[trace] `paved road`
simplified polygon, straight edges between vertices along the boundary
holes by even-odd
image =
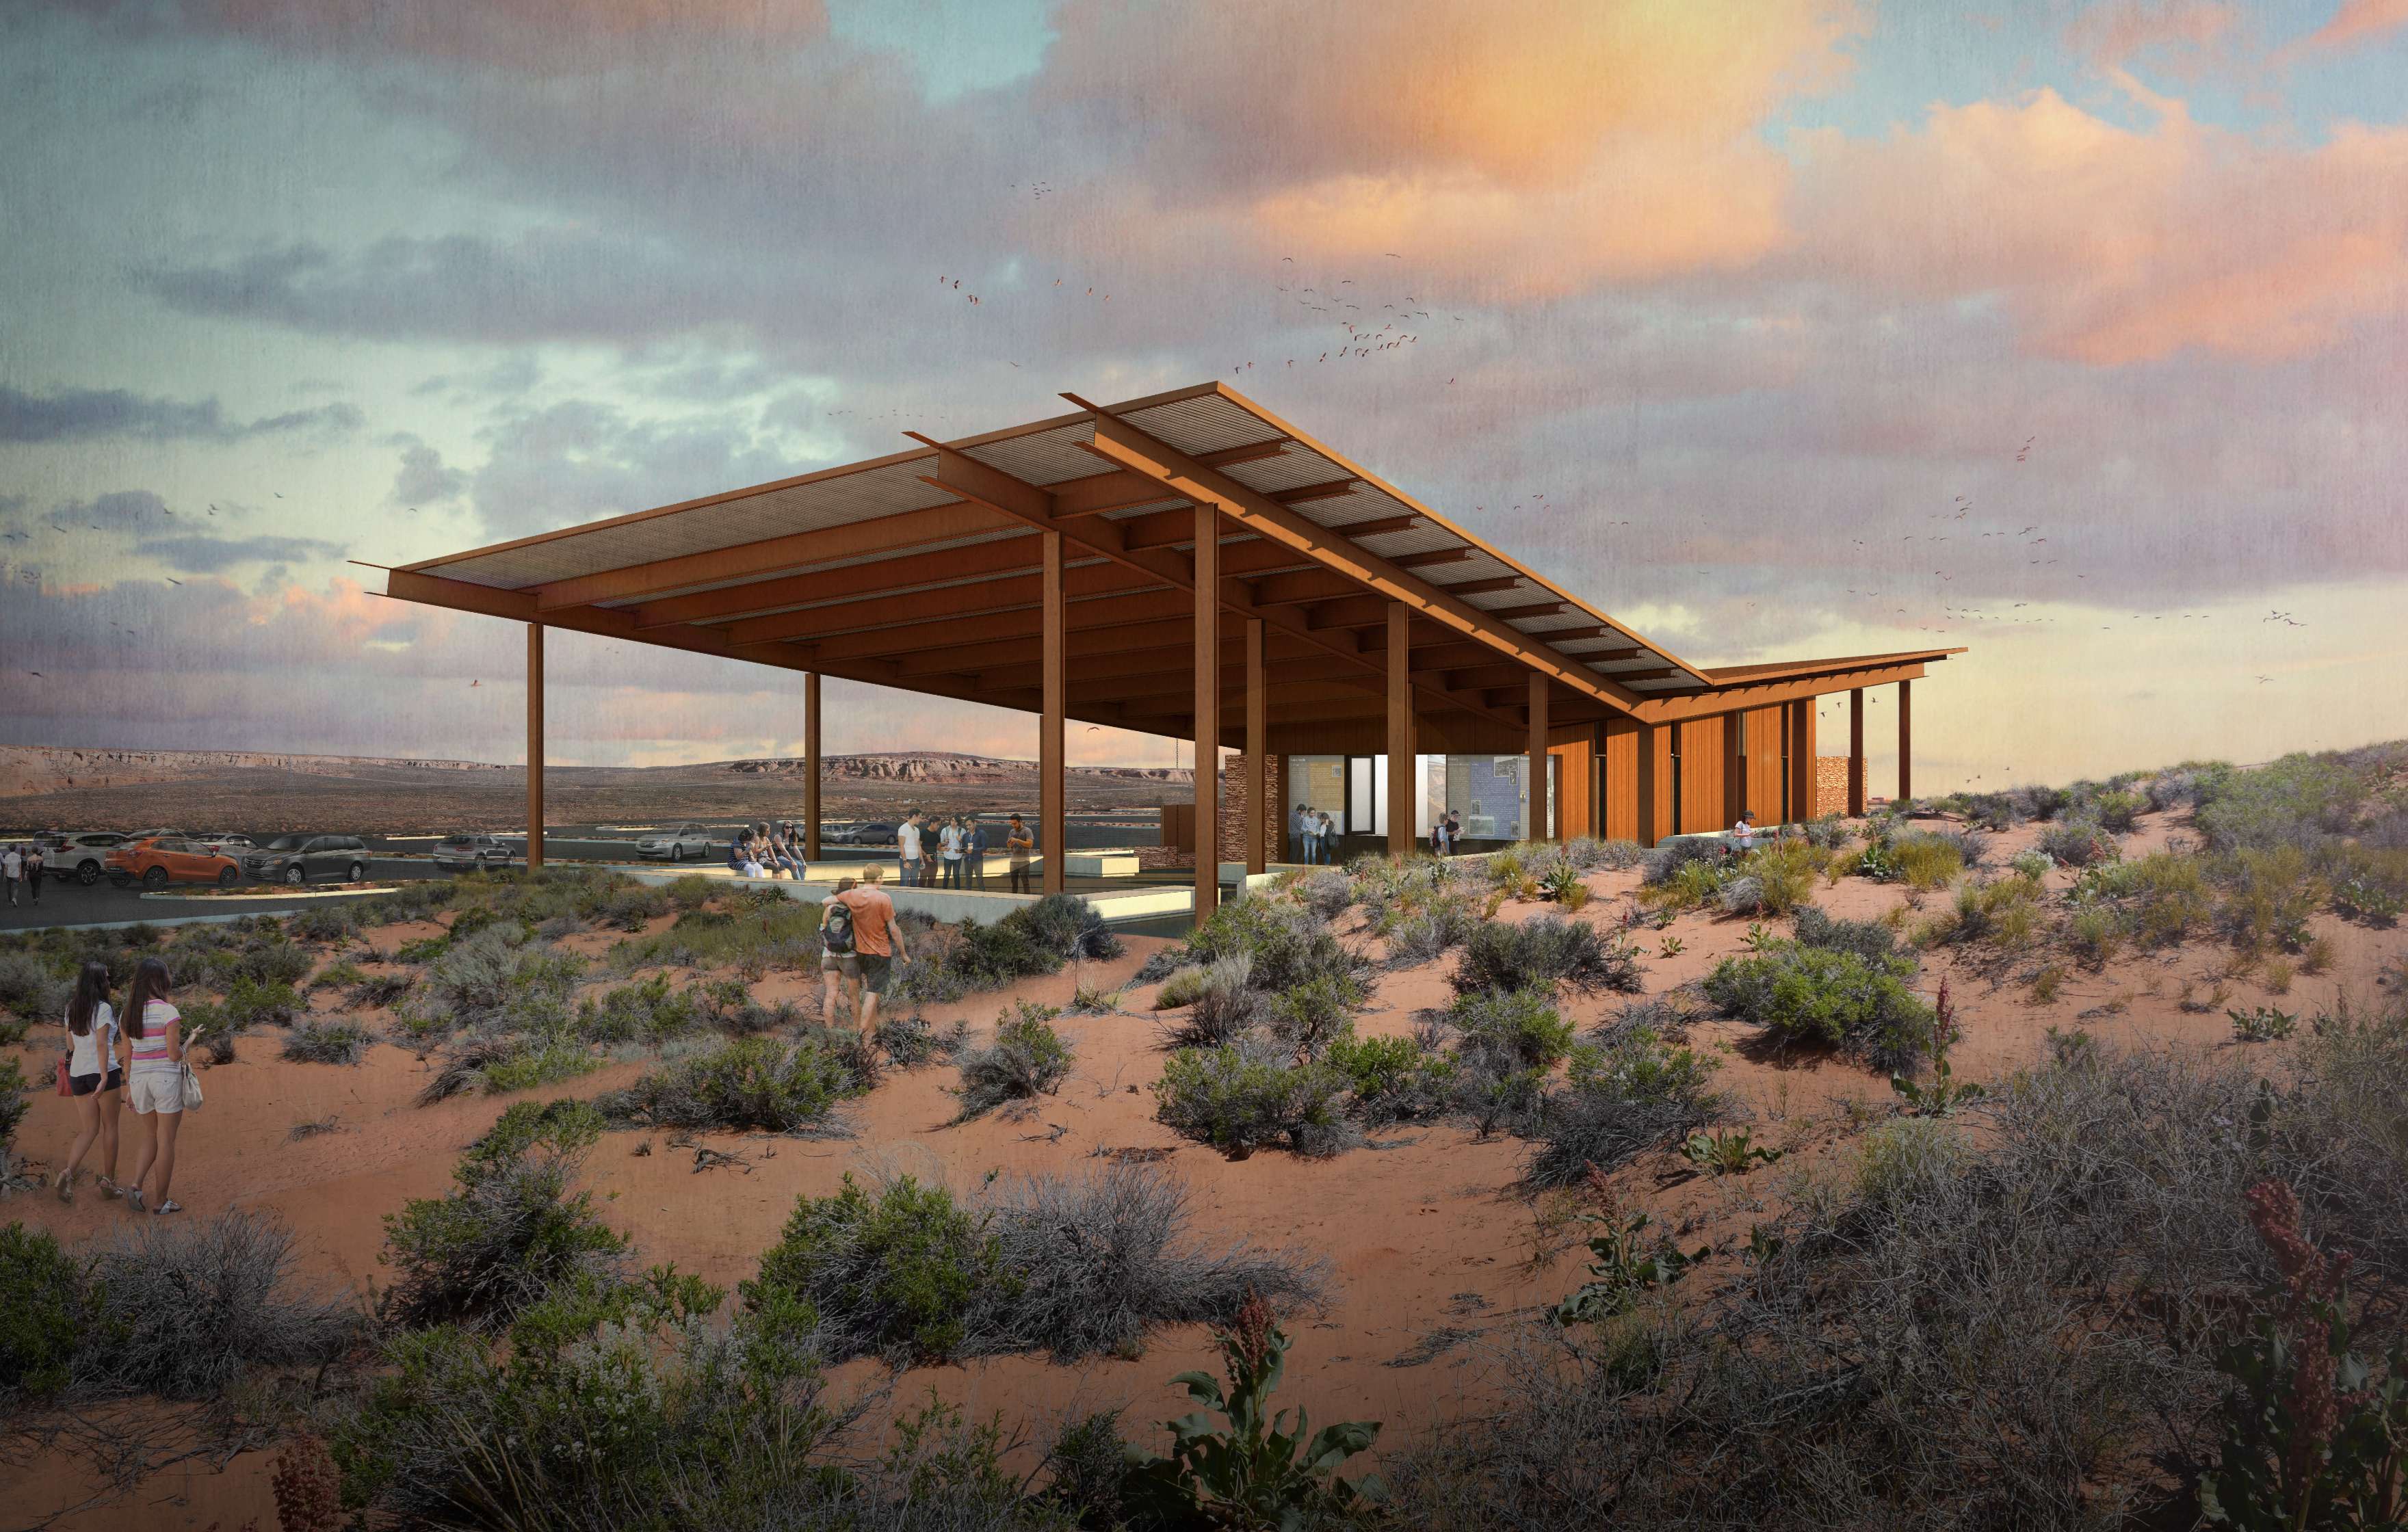
[[[272,898],[241,901],[238,905],[219,898],[145,899],[138,886],[119,889],[105,881],[88,887],[73,881],[47,879],[38,905],[22,894],[16,908],[0,905],[0,932],[50,925],[76,925],[159,921],[196,915],[281,914],[339,901]],[[369,876],[375,880],[437,876],[427,863],[399,859],[371,858]]]

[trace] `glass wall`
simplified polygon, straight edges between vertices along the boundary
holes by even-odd
[[[1442,808],[1459,823],[1458,843],[1467,846],[1481,842],[1509,843],[1528,838],[1527,756],[1521,754],[1505,755],[1450,755],[1443,758]]]
[[[1287,758],[1287,791],[1282,807],[1283,828],[1282,859],[1290,862],[1337,861],[1337,838],[1344,833],[1348,823],[1347,758],[1341,755],[1291,756]],[[1331,822],[1332,835],[1326,845],[1317,838],[1309,846],[1298,834],[1298,805],[1315,820],[1326,813]]]

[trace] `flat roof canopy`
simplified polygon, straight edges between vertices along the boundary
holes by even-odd
[[[1217,381],[1107,407],[1089,406],[1043,421],[892,455],[412,564],[387,573],[391,597],[1020,709],[1040,709],[1043,532],[1062,535],[1068,715],[1087,723],[1193,738],[1197,507],[1216,509],[1221,611],[1262,622],[1271,739],[1374,725],[1384,713],[1388,612],[1398,602],[1410,609],[1413,708],[1453,749],[1520,748],[1533,675],[1544,678],[1549,723],[1563,727],[1621,715],[1664,723],[1918,676],[1953,649],[1710,669],[1695,666],[1530,569]],[[1244,623],[1222,623],[1226,669],[1242,661]]]

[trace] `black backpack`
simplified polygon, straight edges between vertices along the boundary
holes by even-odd
[[[821,931],[822,943],[825,952],[839,955],[853,953],[854,947],[853,921],[850,907],[840,899],[831,898]]]

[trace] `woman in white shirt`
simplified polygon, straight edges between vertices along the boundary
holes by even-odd
[[[118,1062],[116,1016],[108,1000],[108,973],[106,965],[95,961],[84,963],[64,1020],[70,1092],[79,1119],[79,1133],[54,1185],[61,1201],[72,1203],[74,1183],[81,1162],[95,1141],[101,1143],[105,1170],[97,1181],[106,1197],[120,1195],[114,1178],[118,1150],[118,1114],[122,1100],[122,1073]]]
[[[164,1215],[183,1210],[167,1196],[176,1166],[176,1148],[181,1115],[183,1051],[180,1014],[169,1000],[169,974],[163,961],[145,957],[137,966],[129,994],[124,1031],[129,1042],[128,1104],[144,1125],[133,1182],[123,1193],[136,1209]],[[150,1183],[155,1167],[155,1187]]]

